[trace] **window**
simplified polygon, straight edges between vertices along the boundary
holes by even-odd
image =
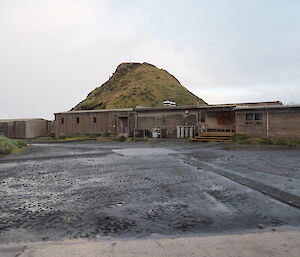
[[[77,119],[77,124],[79,124],[80,120],[78,116],[77,118],[76,121]]]
[[[263,113],[255,113],[255,118],[256,122],[258,119],[259,121],[263,119]]]
[[[252,113],[247,113],[246,116],[246,120],[253,120],[254,118],[254,114]]]
[[[263,125],[263,113],[246,113],[245,117],[246,121],[245,124],[248,125],[252,125],[250,126],[257,125]]]
[[[199,119],[201,123],[205,123],[205,113],[201,112],[203,113],[198,113],[198,121]]]
[[[158,125],[162,125],[166,124],[166,120],[167,120],[166,116],[160,116],[156,117],[157,126]]]
[[[61,124],[64,124],[64,118],[61,118]]]
[[[97,122],[96,117],[93,118],[93,119],[94,124],[95,123]]]

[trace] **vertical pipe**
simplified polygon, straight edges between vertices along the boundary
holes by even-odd
[[[127,125],[127,131],[126,129],[127,136],[129,136],[130,124],[130,114],[128,111],[127,116],[128,114]]]
[[[266,105],[266,132],[268,138],[269,136],[269,115],[268,110]]]
[[[135,112],[135,118],[134,129],[133,136],[135,140],[135,134],[137,127],[137,112]]]
[[[199,137],[202,132],[202,128],[201,127],[202,121],[201,123],[202,119],[202,110],[198,113],[200,114],[198,118],[197,129],[197,134]]]

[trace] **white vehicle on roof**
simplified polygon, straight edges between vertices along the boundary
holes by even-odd
[[[177,105],[176,102],[168,101],[164,101],[163,104],[165,106],[176,106]]]

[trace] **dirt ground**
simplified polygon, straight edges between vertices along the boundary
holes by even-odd
[[[170,140],[165,141],[137,142],[133,143],[103,142],[35,144],[29,147],[25,153],[0,159],[0,242],[56,240],[78,238],[100,239],[107,238],[140,238],[160,236],[178,236],[223,233],[233,233],[255,230],[259,228],[275,229],[279,226],[300,226],[300,209],[289,204],[289,196],[298,201],[300,197],[300,149],[259,146],[238,146],[221,143],[195,143]],[[222,175],[221,171],[246,179],[244,184],[232,180]],[[284,197],[279,201],[275,195],[262,193],[266,186]],[[246,185],[251,180],[254,186]]]

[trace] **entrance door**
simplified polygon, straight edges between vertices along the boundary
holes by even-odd
[[[119,117],[119,124],[118,133],[123,134],[129,133],[128,132],[128,117]]]
[[[161,130],[160,136],[161,134],[161,138],[167,138],[168,136],[168,130],[166,129],[161,129],[160,132]]]

